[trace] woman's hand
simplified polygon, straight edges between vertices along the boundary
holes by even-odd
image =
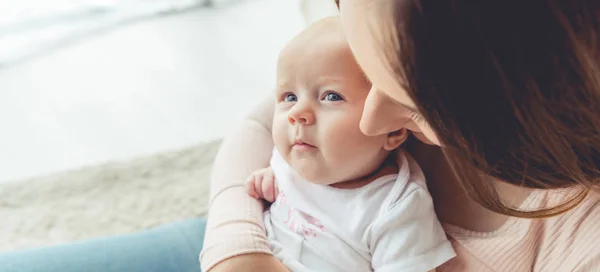
[[[233,272],[237,271],[254,272],[289,272],[289,270],[278,260],[273,256],[266,254],[243,254],[225,260],[213,267],[209,272]]]

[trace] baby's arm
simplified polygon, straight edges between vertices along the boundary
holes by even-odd
[[[250,175],[246,181],[246,188],[249,195],[257,199],[263,199],[271,203],[275,201],[278,194],[278,189],[277,185],[273,171],[271,167],[261,169],[257,170]]]
[[[369,236],[372,258],[372,266],[375,272],[392,271],[413,271],[417,272],[432,271],[456,255],[435,213],[432,200],[427,190],[416,183],[410,182],[399,198],[390,205],[387,209],[371,226]]]

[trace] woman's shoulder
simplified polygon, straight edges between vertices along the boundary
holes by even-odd
[[[563,214],[545,219],[539,220],[534,220],[532,233],[535,233],[540,237],[535,247],[539,250],[539,262],[546,263],[546,268],[550,269],[554,267],[564,267],[564,271],[591,271],[592,266],[596,268],[600,267],[600,247],[596,246],[600,243],[600,210],[600,195],[596,192],[590,192],[586,198],[577,206],[571,210]],[[577,190],[567,190],[551,191],[545,195],[553,205],[563,203],[579,191]]]
[[[442,267],[442,271],[588,271],[592,268],[600,267],[600,246],[600,234],[597,230],[600,226],[600,196],[596,193],[590,193],[586,199],[576,207],[564,214],[544,219],[515,219],[510,221],[502,228],[496,231],[488,233],[480,233],[457,229],[451,227],[446,229],[459,256]],[[535,191],[524,205],[526,209],[541,209],[562,203],[577,193],[577,190],[563,189],[564,190],[540,191]]]
[[[596,192],[590,192],[588,196],[578,206],[567,212],[558,216],[546,219],[539,223],[541,230],[538,232],[546,232],[542,235],[543,241],[540,241],[546,245],[541,246],[547,254],[546,256],[564,260],[565,265],[572,265],[573,271],[590,271],[584,266],[595,264],[596,268],[600,267],[600,247],[597,246],[600,242],[600,208],[600,195]],[[560,200],[560,194],[556,198]],[[549,197],[554,197],[551,193]]]

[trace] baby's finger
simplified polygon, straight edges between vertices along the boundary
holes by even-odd
[[[264,199],[268,201],[269,202],[274,202],[276,197],[275,190],[275,185],[273,172],[269,171],[265,172],[267,173],[264,173],[262,185],[262,191]]]
[[[256,191],[255,186],[255,177],[256,176],[252,175],[250,176],[249,176],[245,183],[246,190],[249,195],[254,198],[258,199],[259,197],[259,196]]]
[[[263,174],[261,173],[255,175],[255,180],[254,184],[255,188],[255,191],[258,195],[259,199],[264,199],[264,196],[262,190],[262,185],[264,182]]]

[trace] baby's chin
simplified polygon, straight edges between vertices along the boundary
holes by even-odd
[[[343,182],[341,181],[332,179],[332,178],[322,174],[321,171],[314,169],[294,169],[299,176],[303,179],[309,182],[314,184],[325,185],[331,185],[336,183]]]

